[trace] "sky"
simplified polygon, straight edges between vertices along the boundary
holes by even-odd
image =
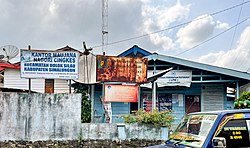
[[[115,56],[136,45],[148,51],[202,63],[238,70],[246,72],[250,72],[250,13],[250,0],[180,0],[108,0],[108,43],[106,55],[110,55]],[[83,50],[83,42],[85,42],[88,48],[93,48],[92,53],[98,55],[102,54],[102,5],[101,0],[26,0],[19,1],[12,0],[0,0],[1,5],[0,20],[0,46],[13,45],[21,49],[27,49],[29,44],[34,49],[38,49],[53,50],[61,48],[67,45],[78,50]],[[15,57],[13,61],[19,57]]]

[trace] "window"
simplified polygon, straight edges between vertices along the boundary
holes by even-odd
[[[172,94],[158,94],[158,99],[159,105],[158,108],[159,106],[159,111],[172,110]]]
[[[248,125],[246,124],[250,122],[250,119],[236,119],[228,121],[222,129],[221,132],[215,137],[224,137],[226,140],[227,147],[237,148],[238,147],[249,147],[250,145],[250,140],[249,133],[248,131],[250,130]]]

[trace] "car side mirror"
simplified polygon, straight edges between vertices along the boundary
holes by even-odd
[[[214,137],[212,140],[212,142],[213,148],[226,148],[226,139],[223,137]]]
[[[173,134],[173,130],[170,130],[169,133],[169,135],[172,135]]]

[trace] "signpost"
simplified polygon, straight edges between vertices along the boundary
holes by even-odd
[[[34,78],[55,79],[67,79],[69,80],[74,79],[78,79],[78,63],[79,53],[75,51],[64,51],[32,50],[21,50],[21,61],[20,65],[21,71],[21,78]]]

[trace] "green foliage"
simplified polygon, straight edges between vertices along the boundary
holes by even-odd
[[[91,121],[91,102],[88,97],[88,87],[89,86],[85,85],[79,83],[75,83],[77,84],[74,84],[75,89],[78,90],[75,92],[80,93],[82,93],[81,111],[81,122],[84,123],[90,123]]]
[[[88,98],[86,91],[85,91],[83,92],[82,93],[82,97],[81,112],[81,119],[82,123],[90,123],[91,121],[91,102]]]
[[[234,107],[235,109],[239,109],[250,108],[250,92],[243,92],[238,99],[236,99],[234,103]]]
[[[83,136],[82,129],[81,127],[80,132],[78,137],[78,141],[81,142],[83,140]]]
[[[172,111],[168,111],[168,110],[160,112],[158,110],[154,110],[150,112],[147,112],[142,109],[140,109],[134,114],[129,114],[120,116],[123,118],[125,123],[137,123],[148,124],[152,124],[157,127],[164,126],[168,127],[169,128],[171,127],[171,123],[174,121],[174,117],[171,115]]]

